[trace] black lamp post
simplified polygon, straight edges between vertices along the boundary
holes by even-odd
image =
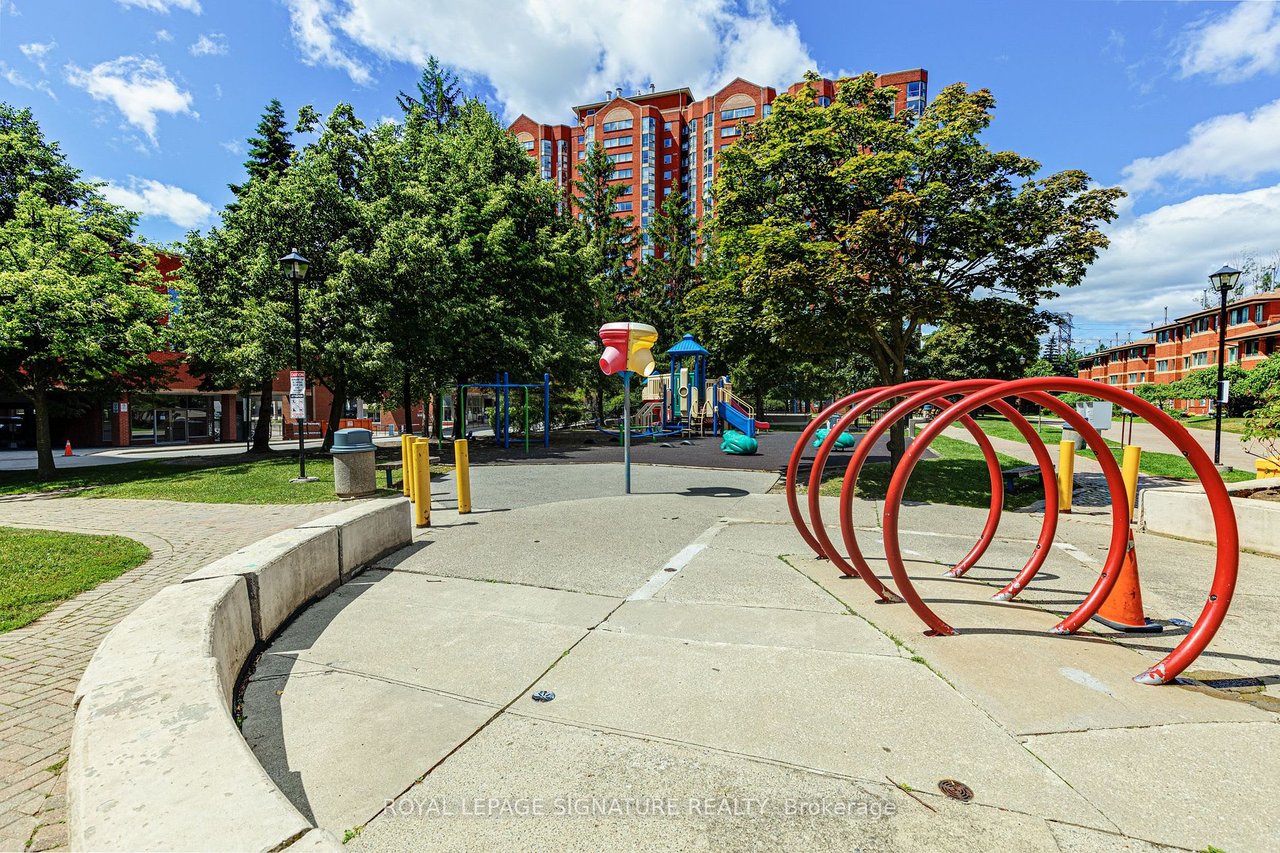
[[[1218,325],[1217,384],[1215,407],[1215,430],[1214,461],[1215,465],[1220,465],[1222,409],[1227,399],[1224,376],[1225,347],[1227,318],[1227,303],[1228,295],[1235,287],[1242,272],[1225,265],[1209,277],[1212,286],[1219,291],[1221,298]]]
[[[294,248],[289,254],[278,260],[286,276],[292,283],[292,300],[295,346],[295,369],[291,376],[289,400],[292,409],[295,393],[301,396],[300,414],[296,420],[298,435],[299,475],[295,482],[306,482],[316,480],[305,475],[305,376],[302,372],[301,329],[300,324],[300,283],[305,277],[310,262]],[[303,377],[300,384],[294,378],[299,376]]]

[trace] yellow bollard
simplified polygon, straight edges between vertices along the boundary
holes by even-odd
[[[1123,454],[1122,475],[1128,500],[1128,504],[1131,520],[1135,506],[1141,453],[1141,447],[1125,445]]]
[[[406,495],[412,501],[416,501],[416,497],[414,473],[414,455],[415,437],[408,434],[405,438],[402,460],[402,470],[404,478]]]
[[[412,436],[406,432],[401,434],[403,495],[406,497],[411,497],[411,483],[410,468],[411,446]]]
[[[455,475],[457,491],[458,514],[466,514],[471,512],[471,499],[469,473],[469,458],[468,441],[464,439],[454,440]]]
[[[413,443],[414,501],[414,508],[415,526],[420,527],[430,527],[430,508],[431,498],[429,448],[429,440],[419,438]]]
[[[1058,475],[1059,513],[1071,513],[1072,504],[1075,445],[1074,441],[1062,440],[1060,444],[1060,453]]]

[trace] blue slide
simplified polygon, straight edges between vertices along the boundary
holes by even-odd
[[[752,438],[756,438],[756,421],[735,407],[721,400],[717,407],[720,418],[732,428]]]

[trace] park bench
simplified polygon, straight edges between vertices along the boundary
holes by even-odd
[[[386,489],[394,489],[392,471],[403,468],[403,462],[400,460],[395,460],[375,464],[375,470],[381,471],[385,471]],[[429,464],[434,464],[440,461],[440,456],[428,456]]]
[[[1018,481],[1025,477],[1039,474],[1041,470],[1039,465],[1027,465],[1002,471],[1002,475],[1005,492],[1010,493],[1016,491]]]

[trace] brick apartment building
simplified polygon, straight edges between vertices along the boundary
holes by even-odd
[[[651,214],[673,193],[686,198],[699,223],[711,211],[711,190],[718,169],[716,154],[736,141],[742,129],[769,115],[777,90],[737,78],[710,96],[697,101],[689,88],[640,91],[625,97],[621,88],[607,92],[603,100],[574,107],[575,124],[541,124],[523,114],[510,125],[510,132],[540,164],[542,177],[557,184],[571,204],[578,166],[593,143],[602,143],[615,167],[613,180],[625,188],[616,203],[617,214],[631,216],[641,231],[640,255],[653,254],[647,231]],[[896,109],[922,112],[926,103],[928,74],[923,68],[879,76],[877,85],[897,88]],[[814,83],[816,102],[825,107],[834,98],[838,81],[823,79]],[[787,91],[795,95],[805,84],[796,82]]]
[[[1078,376],[1130,390],[1144,384],[1174,382],[1194,372],[1217,364],[1219,307],[1203,309],[1149,329],[1141,339],[1094,353],[1079,360]],[[1238,364],[1247,371],[1280,349],[1280,290],[1246,297],[1229,303],[1227,313],[1225,364]],[[1175,401],[1175,406],[1195,414],[1209,412],[1209,399]]]

